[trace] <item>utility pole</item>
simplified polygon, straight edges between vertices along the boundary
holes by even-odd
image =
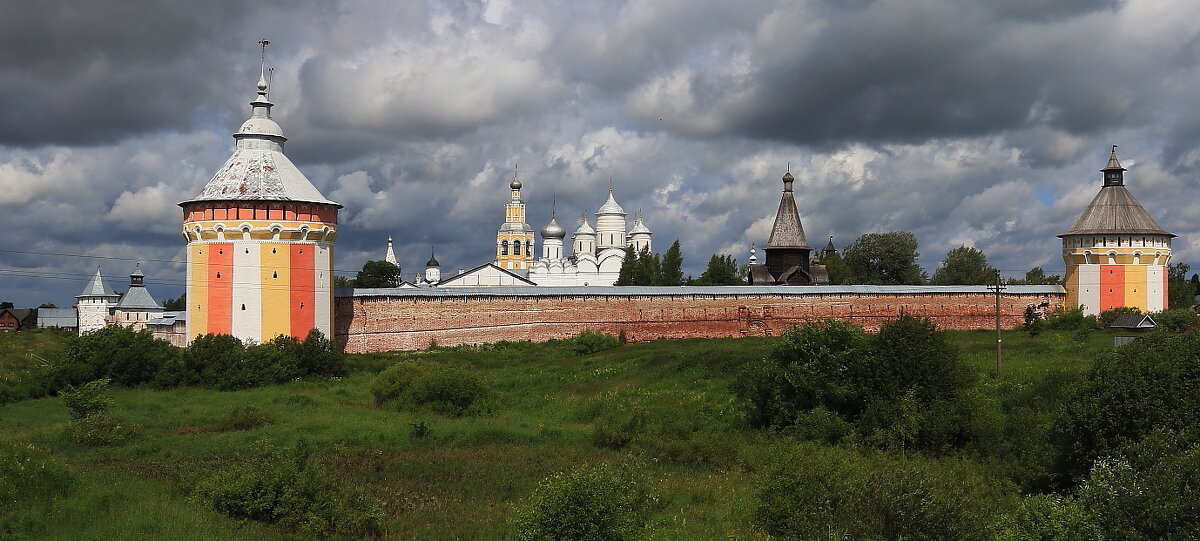
[[[998,269],[996,272],[996,284],[993,286],[988,286],[988,290],[995,290],[995,320],[996,342],[996,358],[995,363],[997,376],[1000,374],[1002,365],[1001,342],[1002,344],[1001,330],[1000,293],[1007,288],[1003,285],[1001,273]]]

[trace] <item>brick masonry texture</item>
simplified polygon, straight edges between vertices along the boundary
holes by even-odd
[[[775,336],[808,320],[828,317],[851,322],[873,332],[902,312],[930,318],[940,329],[992,329],[995,324],[995,294],[957,292],[906,294],[699,294],[653,295],[590,294],[529,296],[481,295],[441,297],[396,295],[338,296],[335,302],[335,341],[349,353],[425,349],[433,343],[443,346],[509,341],[539,341],[567,338],[587,330],[616,335],[623,331],[630,342],[662,339]],[[1047,303],[1046,312],[1063,306],[1065,293],[1008,294],[1001,295],[1001,326],[1007,330],[1023,323],[1026,306]]]

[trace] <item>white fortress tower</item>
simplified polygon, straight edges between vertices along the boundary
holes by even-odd
[[[286,139],[280,126],[272,119],[266,81],[260,68],[256,99],[251,102],[252,114],[233,135],[237,145],[232,155],[196,197],[179,204],[183,209],[183,234],[187,242],[187,341],[203,334],[229,334],[244,340],[267,341],[283,334],[303,339],[312,328],[332,337],[333,304],[332,285],[333,245],[336,235],[339,204],[325,198],[283,152]],[[268,41],[262,40],[264,55]]]
[[[108,323],[111,308],[116,305],[120,297],[103,279],[100,266],[97,266],[95,274],[85,287],[80,295],[76,295],[76,305],[78,320],[78,333],[82,335],[88,332],[104,328]]]

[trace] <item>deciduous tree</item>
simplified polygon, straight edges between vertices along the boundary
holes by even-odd
[[[845,248],[843,258],[851,272],[851,283],[892,285],[921,284],[925,282],[926,275],[917,262],[919,255],[917,251],[918,243],[917,237],[912,233],[905,230],[885,233],[868,233],[861,236]]]
[[[934,274],[931,283],[938,285],[981,285],[995,283],[998,270],[989,265],[985,253],[975,248],[961,245],[958,247],[950,250]]]

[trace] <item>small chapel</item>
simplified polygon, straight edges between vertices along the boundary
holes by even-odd
[[[783,191],[771,232],[764,250],[766,261],[762,264],[757,263],[756,256],[752,255],[749,267],[748,284],[753,285],[824,285],[830,282],[824,265],[813,263],[810,258],[812,250],[808,244],[795,200],[793,185],[795,180],[789,169],[782,178]],[[831,236],[830,242],[825,251],[829,252],[833,249]]]

